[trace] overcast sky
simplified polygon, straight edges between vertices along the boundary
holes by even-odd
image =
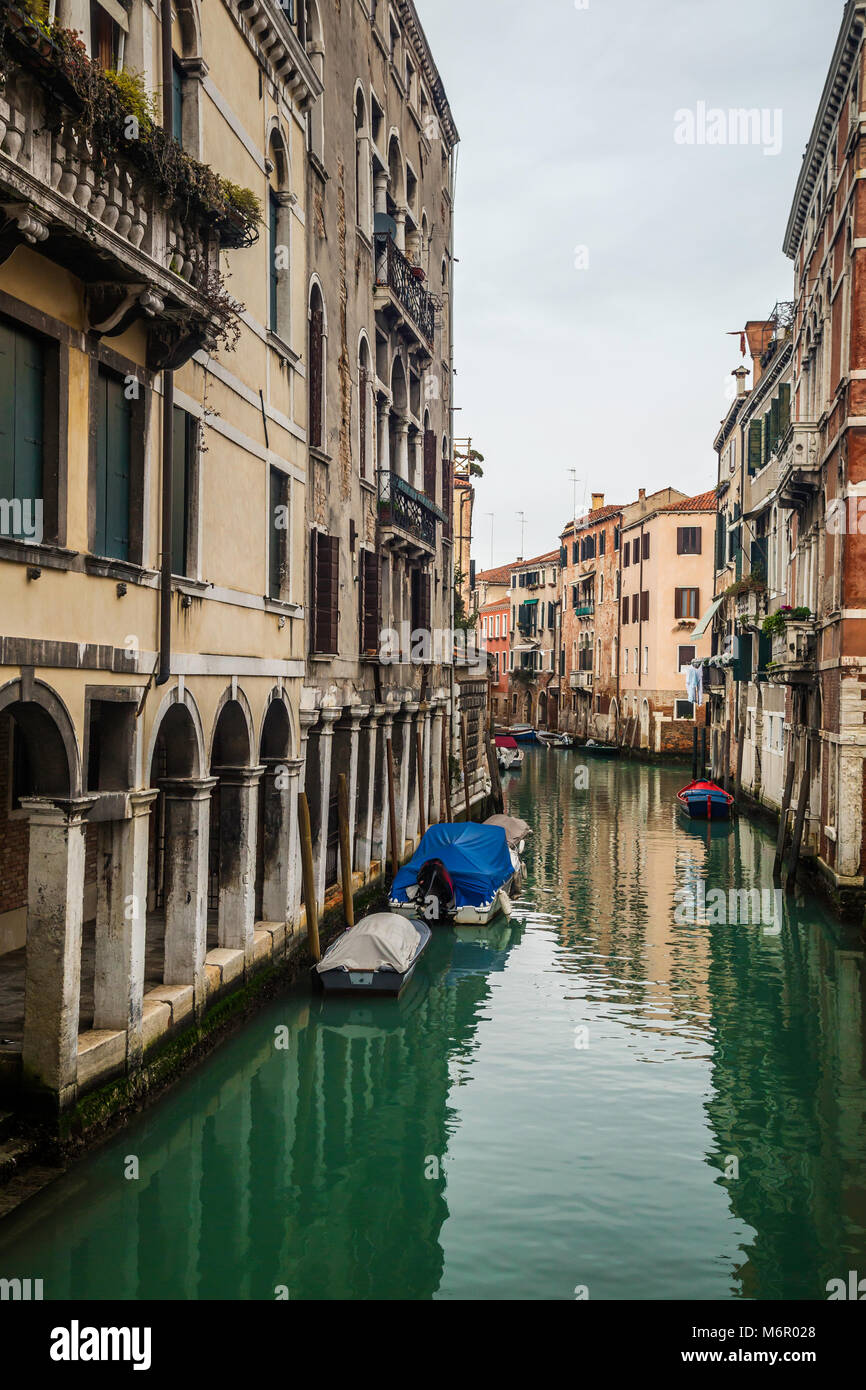
[[[482,568],[491,564],[490,511],[494,512],[494,562],[500,565],[520,553],[519,509],[526,511],[525,557],[551,549],[572,513],[571,467],[579,473],[578,505],[595,490],[617,503],[668,484],[694,494],[715,485],[713,437],[726,408],[727,375],[740,363],[738,341],[724,335],[793,296],[793,267],[780,250],[804,148],[808,140],[844,8],[840,0],[592,0],[427,0],[415,0],[461,132],[456,206],[455,341],[457,436],[470,435],[485,457],[485,476],[477,486],[473,554]],[[676,112],[694,112],[697,142],[699,102],[710,112],[751,107],[768,112],[764,144],[685,144],[690,127]],[[781,152],[764,154],[776,144],[775,111],[781,111]],[[588,268],[574,267],[579,246]]]

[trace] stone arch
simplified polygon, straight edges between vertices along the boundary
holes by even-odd
[[[177,18],[177,26],[181,43],[182,56],[201,58],[203,50],[203,40],[201,16],[198,0],[175,0],[174,8]]]
[[[42,681],[34,681],[27,686],[19,679],[0,687],[0,713],[8,710],[15,720],[24,741],[34,787],[34,796],[78,796],[81,790],[81,759],[73,723],[65,704],[52,688]]]
[[[615,697],[611,699],[608,715],[608,735],[611,740],[616,739],[619,714],[619,707],[617,699]]]
[[[366,329],[361,329],[358,338],[357,357],[358,379],[357,443],[358,447],[358,471],[361,478],[370,481],[373,475],[375,440],[375,419],[376,415],[374,391],[375,376],[371,349]]]
[[[546,726],[547,718],[547,695],[545,691],[541,691],[538,696],[538,701],[537,710],[539,726]]]
[[[205,742],[202,718],[194,698],[189,690],[174,686],[164,697],[158,709],[151,732],[146,758],[145,766],[148,771],[152,768],[157,744],[164,721],[174,708],[184,710],[191,727],[195,750],[190,760],[180,754],[180,740],[183,736],[184,726],[182,719],[173,716],[171,729],[178,747],[174,761],[180,764],[190,761],[191,765],[187,771],[175,772],[165,775],[201,777],[205,766]]]
[[[263,714],[258,744],[261,759],[272,758],[296,758],[298,743],[291,705],[285,692],[275,687],[271,691]]]
[[[394,126],[389,134],[388,146],[389,198],[397,210],[402,210],[406,208],[406,182],[405,163],[403,155],[399,132]]]
[[[222,695],[215,711],[210,747],[210,767],[246,767],[252,765],[253,751],[256,747],[254,724],[248,699],[241,688],[237,687],[234,693],[230,687]]]
[[[311,447],[324,448],[326,439],[325,421],[326,409],[327,344],[328,330],[326,302],[321,283],[317,274],[312,275],[310,281],[308,296],[308,441]]]

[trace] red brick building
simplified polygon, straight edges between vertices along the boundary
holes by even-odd
[[[497,722],[507,721],[509,713],[509,694],[510,600],[507,594],[503,598],[491,600],[479,609],[480,634],[491,665],[490,708],[492,716]]]

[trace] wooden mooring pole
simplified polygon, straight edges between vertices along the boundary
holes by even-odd
[[[445,816],[448,823],[453,822],[451,795],[451,775],[449,751],[449,733],[447,724],[443,722],[441,749],[442,761],[442,781],[445,804]]]
[[[349,804],[347,779],[345,773],[340,773],[338,779],[338,814],[342,888],[344,917],[348,928],[354,927],[354,912],[349,817]]]
[[[461,712],[460,716],[461,738],[461,751],[463,774],[464,789],[465,821],[471,821],[471,809],[469,791],[468,764],[468,742],[465,715]]]
[[[790,891],[795,883],[810,792],[812,748],[812,738],[807,735],[806,739],[803,770],[801,777],[790,857],[787,868],[787,875],[785,883],[786,891]]]
[[[692,780],[697,780],[698,774],[698,740],[699,738],[697,725],[694,726],[693,733],[692,768]]]
[[[423,764],[423,734],[421,728],[416,726],[415,734],[416,748],[417,782],[419,813],[419,830],[422,837],[426,833],[427,825],[427,807],[425,801],[425,786]]]
[[[784,857],[784,852],[787,833],[787,821],[792,798],[795,772],[797,737],[792,728],[789,732],[789,755],[782,801],[778,834],[773,866],[774,878],[780,875]]]
[[[730,775],[730,753],[731,731],[731,723],[730,719],[726,721],[723,745],[723,785],[725,792],[729,791]]]
[[[316,893],[313,859],[311,824],[308,801],[305,791],[298,794],[298,815],[306,923],[310,950],[314,962],[318,962],[321,958],[318,928]]]
[[[485,742],[493,795],[495,804],[499,813],[504,813],[504,798],[498,762],[493,741],[488,733]]]

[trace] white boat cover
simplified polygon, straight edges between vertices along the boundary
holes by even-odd
[[[501,814],[494,814],[487,818],[484,824],[499,826],[504,830],[509,848],[515,848],[532,833],[530,825],[521,819]]]
[[[334,969],[369,972],[385,968],[404,974],[418,950],[420,942],[419,931],[412,921],[396,913],[376,913],[363,918],[357,925],[340,936],[317,965],[316,970],[321,973]]]

